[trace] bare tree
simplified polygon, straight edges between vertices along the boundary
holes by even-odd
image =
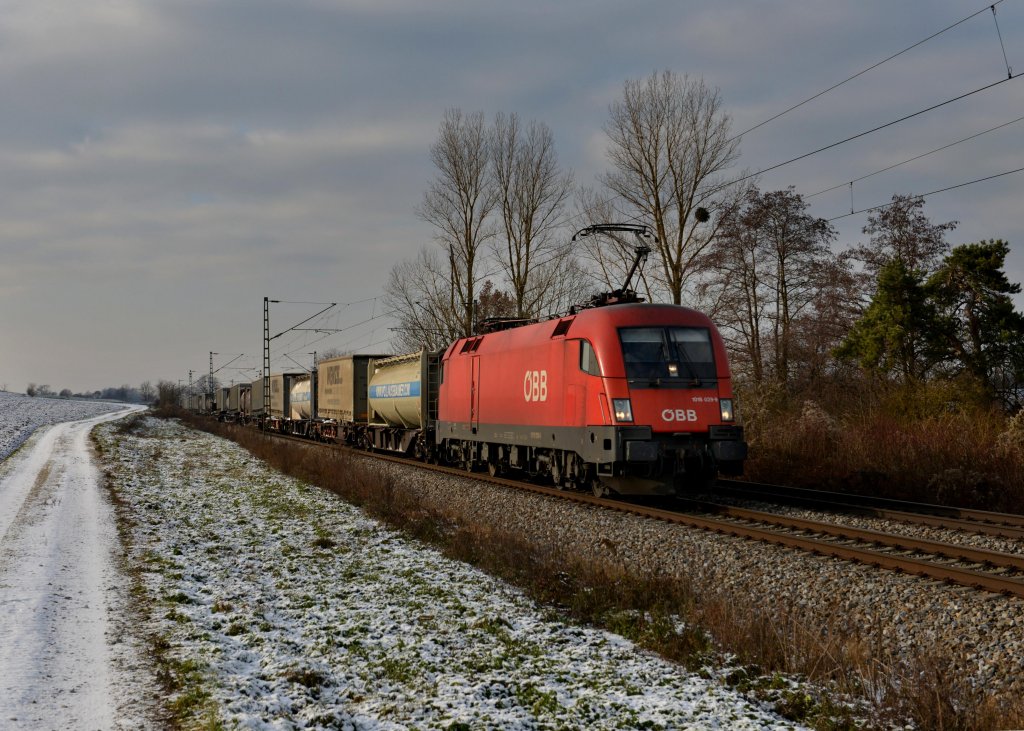
[[[701,258],[717,234],[720,218],[714,214],[733,209],[743,195],[742,187],[725,185],[724,174],[738,158],[738,141],[729,138],[730,118],[724,113],[718,91],[707,86],[702,79],[666,71],[653,74],[645,80],[627,80],[621,100],[613,103],[605,130],[610,142],[608,153],[614,169],[603,176],[605,186],[624,200],[654,231],[658,241],[659,283],[673,303],[681,304],[683,291]],[[700,208],[711,214],[706,223],[698,213]]]
[[[202,374],[195,382],[193,386],[196,391],[202,393],[214,393],[223,386],[220,380],[216,375],[211,377],[207,374]],[[158,399],[160,397],[158,392]]]
[[[350,348],[334,347],[330,347],[320,351],[319,350],[317,361],[320,362],[344,356],[351,355],[354,351]]]
[[[802,312],[793,323],[790,358],[792,391],[818,391],[824,380],[840,383],[854,373],[849,363],[835,357],[835,350],[840,346],[861,313],[859,298],[860,282],[847,256],[839,255],[819,262],[816,277],[817,285],[810,308]]]
[[[513,318],[517,317],[515,301],[508,293],[497,288],[491,280],[487,279],[482,285],[477,302],[476,317],[478,323],[490,318]]]
[[[490,145],[482,111],[467,115],[457,108],[445,111],[437,140],[431,147],[431,158],[438,171],[416,213],[435,228],[434,238],[447,255],[450,273],[449,308],[461,310],[461,335],[470,334],[473,326],[473,308],[482,247],[496,232],[488,220],[497,202],[489,178]]]
[[[157,396],[157,403],[160,409],[165,412],[175,412],[180,408],[183,392],[183,387],[166,380],[160,380],[156,386]]]
[[[401,262],[392,269],[385,290],[384,302],[387,309],[393,313],[399,324],[393,343],[396,352],[407,352],[425,347],[434,351],[441,348],[467,333],[463,310],[452,297],[453,288],[449,275],[449,262],[442,260],[433,249],[423,248],[415,259]]]
[[[504,227],[504,240],[495,242],[494,249],[497,260],[507,278],[515,305],[515,316],[521,318],[533,317],[541,313],[549,303],[551,291],[557,286],[560,275],[557,265],[567,252],[560,251],[557,233],[563,224],[562,215],[573,186],[572,175],[559,168],[552,132],[544,123],[533,121],[524,127],[516,114],[497,114],[491,137],[491,176]]]
[[[142,402],[149,403],[155,400],[157,393],[155,387],[148,381],[141,383],[138,389],[139,398],[140,398]]]
[[[839,317],[835,287],[850,284],[841,261],[829,248],[837,233],[825,220],[809,216],[804,198],[790,189],[764,193],[751,189],[741,210],[723,217],[718,244],[702,264],[712,273],[704,285],[715,291],[722,305],[717,315],[734,351],[740,355],[736,367],[757,384],[767,380],[789,387],[793,385],[795,372],[807,370],[805,359],[819,353],[828,337],[816,324],[826,312],[832,318]],[[843,334],[833,332],[832,345],[838,344]],[[845,321],[848,327],[853,321],[852,309]]]
[[[950,249],[945,239],[946,232],[954,230],[958,224],[957,220],[934,225],[923,213],[924,199],[910,195],[893,194],[891,203],[869,216],[867,224],[862,231],[870,236],[869,242],[852,248],[849,254],[855,259],[863,262],[865,271],[875,279],[884,266],[894,261],[898,262],[908,270],[929,273],[937,267],[942,258]]]

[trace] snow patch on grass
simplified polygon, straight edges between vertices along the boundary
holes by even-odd
[[[447,559],[380,525],[333,495],[274,473],[233,444],[168,422],[146,419],[144,429],[123,431],[103,426],[99,434],[110,482],[123,502],[122,515],[129,522],[131,557],[151,610],[150,627],[179,676],[174,698],[178,715],[252,729],[346,728],[372,729],[429,728],[694,728],[755,729],[796,728],[792,724],[747,702],[731,691],[641,650],[615,634],[560,623],[517,591],[468,566]]]

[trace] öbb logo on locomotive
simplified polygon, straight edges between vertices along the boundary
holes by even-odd
[[[690,409],[664,409],[661,413],[662,419],[667,422],[693,421],[694,422],[698,421],[698,416],[696,410]]]
[[[542,402],[547,401],[548,393],[548,375],[546,370],[526,370],[524,377],[524,397],[526,402]]]

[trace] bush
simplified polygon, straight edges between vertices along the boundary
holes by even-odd
[[[744,472],[752,480],[876,494],[895,498],[1011,512],[1024,512],[1024,415],[1009,419],[993,406],[973,380],[961,379],[904,387],[891,387],[864,382],[814,400],[785,399],[767,389],[753,391],[753,423],[744,422],[752,452]]]

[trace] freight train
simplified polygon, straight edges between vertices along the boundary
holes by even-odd
[[[263,408],[263,379],[252,382],[248,396],[228,390],[218,400],[239,410],[222,412],[224,418],[259,422],[267,429],[463,467],[468,471],[486,469],[493,475],[508,473],[542,479],[562,488],[590,490],[599,495],[678,494],[723,474],[740,475],[748,449],[738,424],[725,344],[708,316],[683,306],[643,303],[627,285],[622,288],[600,296],[568,315],[539,322],[485,321],[477,334],[456,340],[441,352],[421,351],[395,356],[353,355],[323,361],[313,373],[287,373],[270,376],[271,408]]]

